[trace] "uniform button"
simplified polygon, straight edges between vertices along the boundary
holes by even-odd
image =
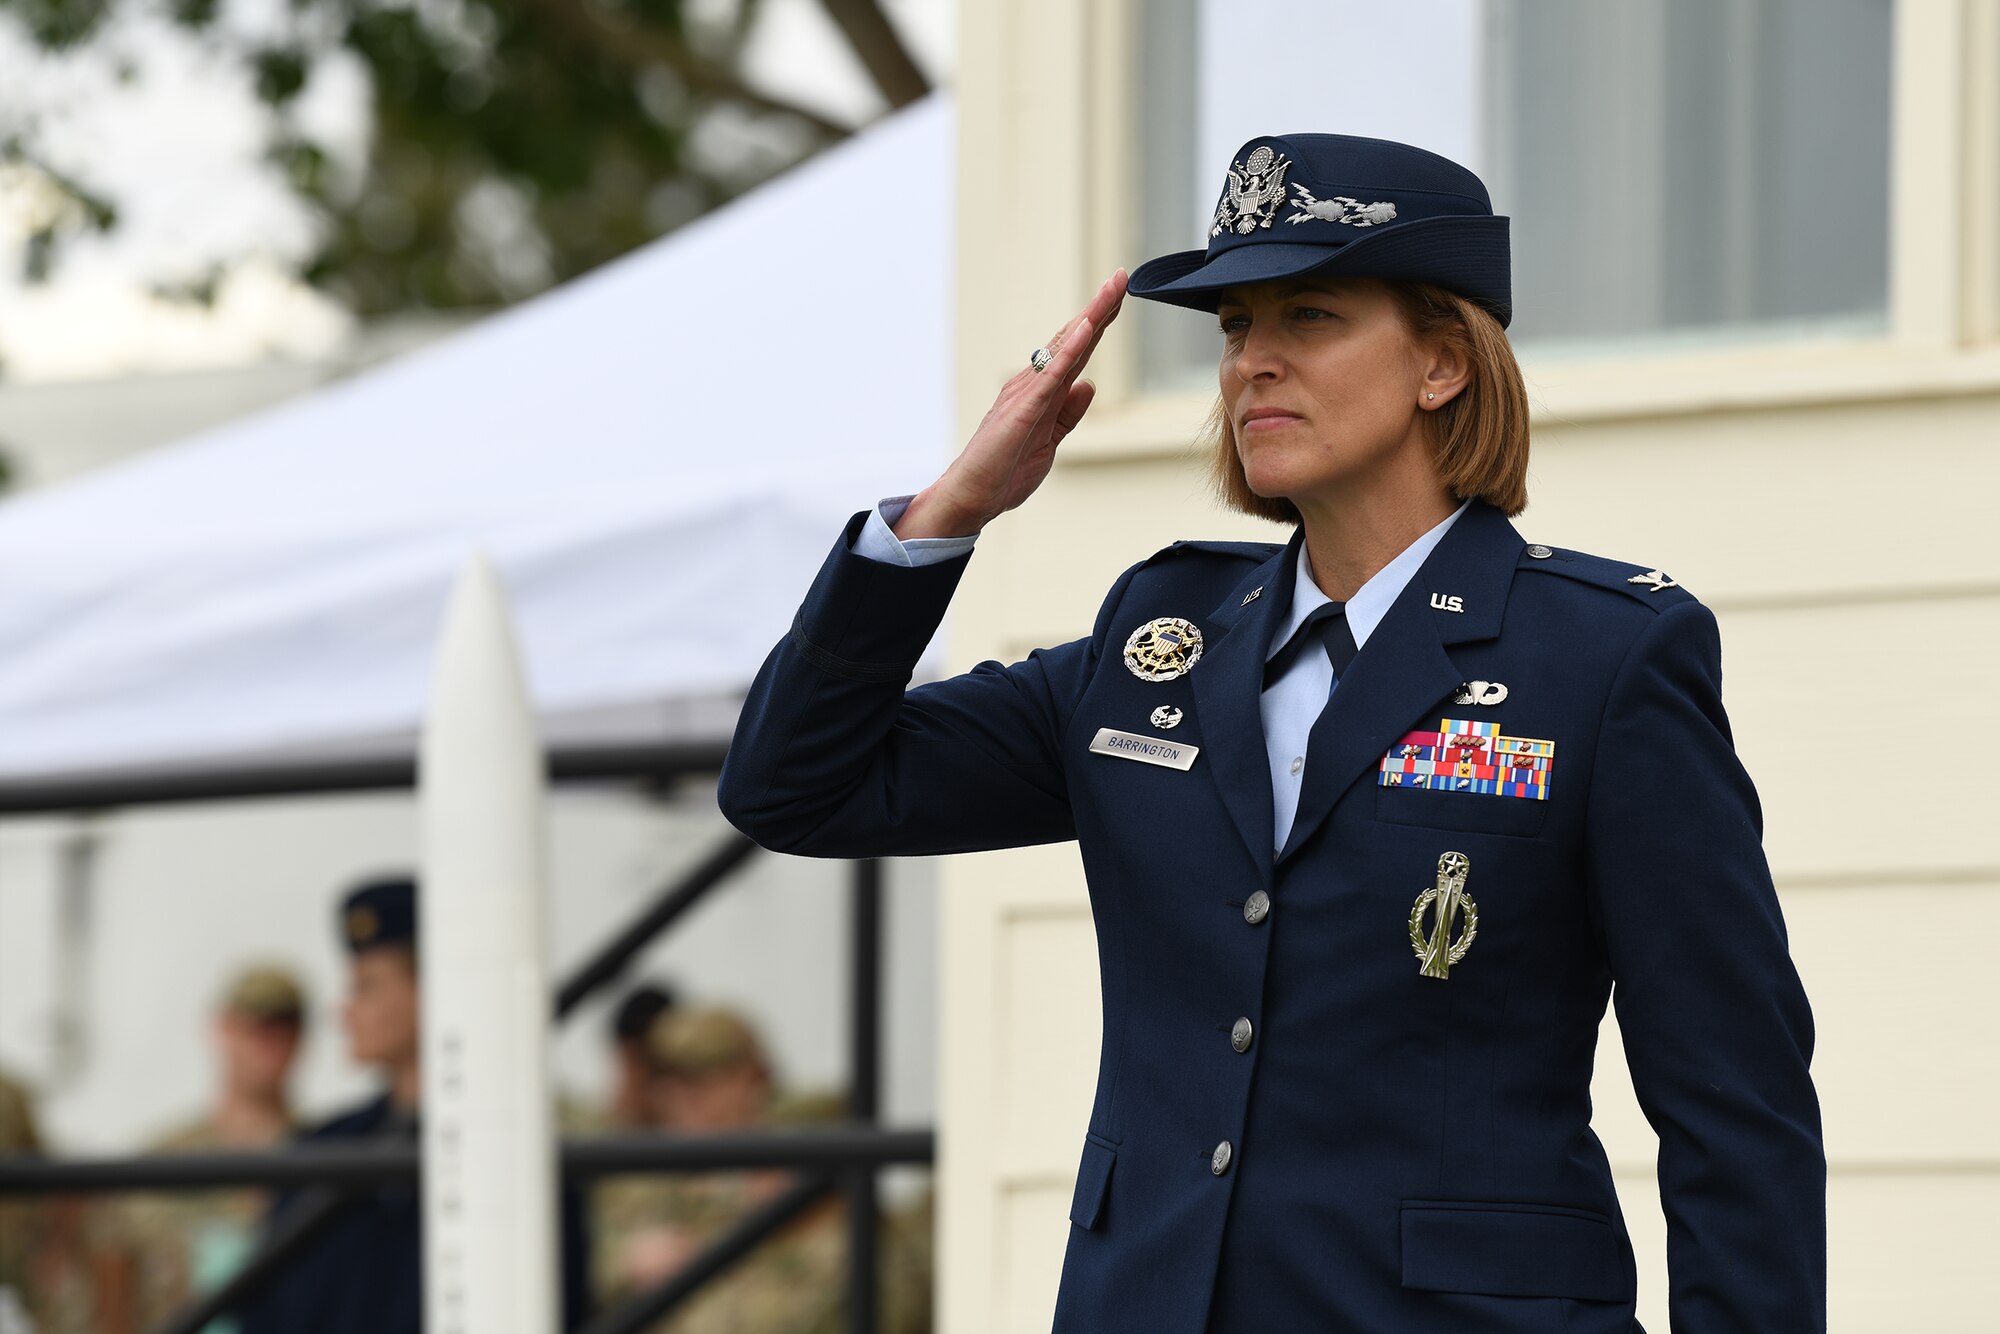
[[[1251,925],[1258,925],[1267,917],[1270,910],[1270,899],[1268,894],[1260,889],[1250,894],[1243,907],[1244,920]]]
[[[1245,1052],[1252,1044],[1254,1032],[1252,1022],[1246,1017],[1238,1017],[1232,1028],[1230,1038],[1232,1048],[1239,1053]]]
[[[1549,559],[1553,554],[1553,550],[1544,545],[1536,544],[1528,547],[1526,554],[1532,559]]]
[[[1304,761],[1303,757],[1295,757],[1290,761],[1289,772],[1295,776],[1301,773],[1304,765]]]
[[[1212,1174],[1219,1177],[1228,1170],[1232,1156],[1232,1146],[1229,1141],[1225,1140],[1218,1143],[1211,1156],[1211,1170]]]

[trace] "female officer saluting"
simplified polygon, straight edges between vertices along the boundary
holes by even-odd
[[[1527,408],[1504,328],[1511,315],[1507,230],[1474,174],[1423,150],[1354,136],[1296,135],[1253,139],[1231,163],[1207,247],[1142,265],[1130,292],[1217,315],[1221,341],[1215,474],[1230,505],[1298,525],[1289,544],[1177,543],[1118,579],[1086,638],[904,692],[982,528],[1032,495],[1093,396],[1079,374],[1127,292],[1121,273],[1006,386],[962,454],[930,488],[852,521],[751,690],[721,784],[723,811],[767,847],[832,857],[941,853],[1077,839],[1099,938],[1104,1040],[1056,1317],[1058,1331],[1633,1331],[1635,1265],[1588,1100],[1597,1027],[1613,996],[1637,1093],[1657,1134],[1676,1329],[1781,1331],[1824,1328],[1824,1164],[1809,1059],[1813,1032],[1762,851],[1758,799],[1730,744],[1714,616],[1663,572],[1523,542],[1507,519],[1526,505]]]

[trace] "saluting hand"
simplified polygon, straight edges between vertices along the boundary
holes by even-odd
[[[900,540],[976,535],[990,520],[1022,504],[1048,476],[1057,446],[1081,420],[1094,396],[1094,385],[1077,379],[1106,328],[1116,317],[1126,291],[1127,275],[1121,268],[1101,286],[1081,313],[1046,345],[1054,356],[1044,370],[1023,369],[1007,381],[962,453],[930,487],[915,497],[893,529]]]

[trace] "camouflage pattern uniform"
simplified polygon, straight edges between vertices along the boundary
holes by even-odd
[[[9,1315],[25,1315],[29,1300],[30,1260],[31,1242],[37,1230],[37,1209],[34,1200],[0,1200],[0,1310],[7,1310]],[[32,1154],[41,1152],[41,1143],[26,1088],[0,1074],[0,1154]]]
[[[0,1200],[0,1309],[11,1320],[24,1316],[38,1334],[102,1334],[111,1305],[105,1300],[92,1235],[95,1213],[89,1197],[40,1195],[18,1200]],[[44,1153],[26,1087],[0,1076],[0,1153]]]
[[[235,1274],[252,1252],[270,1196],[260,1189],[149,1193],[135,1196],[103,1210],[99,1246],[125,1254],[131,1267],[138,1330],[152,1330],[193,1297],[213,1289]],[[221,1009],[262,1019],[302,1021],[304,1011],[303,993],[296,979],[284,969],[257,966],[238,975],[224,993]],[[157,1139],[146,1151],[153,1153],[193,1153],[276,1146],[290,1140],[297,1127],[289,1116],[267,1139],[254,1143],[224,1139],[211,1118],[197,1119]],[[216,1321],[204,1334],[227,1334],[235,1329],[234,1321]]]
[[[654,1324],[650,1334],[842,1334],[845,1325],[846,1203],[837,1196],[824,1199],[696,1293],[672,1315]],[[732,1172],[634,1178],[619,1204],[627,1213],[619,1220],[627,1237],[644,1228],[671,1230],[685,1241],[691,1258],[792,1183],[790,1174],[779,1172]],[[883,1334],[927,1334],[931,1327],[930,1215],[921,1209],[907,1215],[885,1215],[881,1224],[881,1313]],[[654,1057],[662,1070],[711,1071],[746,1061],[764,1062],[761,1047],[747,1021],[726,1010],[678,1009],[661,1017],[650,1036]],[[845,1100],[835,1093],[773,1098],[760,1124],[771,1127],[836,1123],[845,1118]],[[634,1295],[612,1284],[604,1292],[614,1302]]]

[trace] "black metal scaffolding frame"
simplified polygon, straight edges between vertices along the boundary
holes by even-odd
[[[683,1172],[784,1166],[804,1174],[787,1192],[761,1206],[664,1283],[587,1323],[583,1334],[631,1334],[667,1312],[835,1189],[847,1196],[847,1327],[851,1334],[870,1334],[878,1328],[878,1171],[889,1165],[934,1163],[936,1134],[930,1129],[890,1130],[880,1126],[883,915],[881,863],[856,861],[850,892],[849,1097],[847,1126],[698,1136],[629,1136],[562,1143],[558,1157],[565,1181],[621,1172]],[[232,1185],[299,1186],[312,1188],[232,1280],[178,1312],[157,1334],[189,1334],[240,1305],[339,1216],[347,1201],[373,1185],[416,1177],[422,1164],[416,1144],[399,1142],[268,1151],[89,1160],[0,1156],[0,1195],[144,1189],[197,1189]],[[417,781],[413,756],[358,757],[309,765],[247,765],[87,776],[42,783],[0,782],[0,817],[95,813],[129,807],[407,789]],[[595,991],[619,978],[631,959],[759,850],[749,840],[732,833],[558,987],[551,1009],[558,1022]],[[553,782],[635,782],[658,785],[719,772],[725,744],[556,748],[546,758]]]

